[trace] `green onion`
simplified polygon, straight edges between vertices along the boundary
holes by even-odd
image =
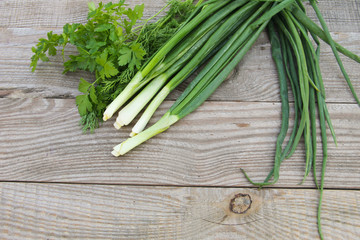
[[[218,27],[219,26],[215,26],[206,33],[199,37],[198,42],[197,40],[190,49],[186,49],[186,51],[178,61],[172,63],[169,69],[159,75],[154,79],[129,103],[120,111],[116,120],[114,124],[115,128],[119,129],[123,126],[129,124],[153,97],[166,82],[183,67],[188,62],[190,58],[194,57],[198,50],[209,38]],[[161,63],[163,69],[166,68],[165,63]],[[195,41],[194,38],[189,37],[189,39]],[[173,51],[177,53],[179,51]],[[173,56],[178,56],[177,54]]]
[[[274,4],[272,8],[267,9],[268,3],[264,3],[264,7],[262,8],[263,14],[251,24],[239,29],[209,62],[199,74],[191,83],[170,109],[165,113],[161,119],[148,129],[114,147],[112,154],[115,156],[123,155],[140,144],[154,136],[166,130],[172,125],[193,111],[203,103],[227,77],[252,46],[268,23],[272,16],[276,14],[288,5],[293,0],[286,0],[278,4]]]
[[[252,184],[261,186],[273,184],[277,181],[279,177],[280,165],[284,157],[282,147],[286,134],[288,130],[289,120],[289,111],[288,90],[286,72],[284,65],[284,61],[283,56],[281,50],[281,43],[280,39],[277,34],[275,28],[275,24],[271,20],[268,26],[268,30],[272,51],[272,57],[274,60],[278,73],[280,88],[282,119],[280,132],[277,139],[276,144],[274,168],[269,177],[262,183],[253,183],[247,175],[244,170],[242,170],[247,178]],[[274,178],[272,182],[267,182],[273,174]]]
[[[192,31],[204,21],[209,18],[212,21],[218,21],[213,23],[214,25],[232,11],[235,6],[240,6],[248,1],[243,0],[236,0],[234,1],[228,0],[218,2],[218,1],[211,2],[202,6],[201,11],[195,16],[186,24],[157,52],[154,55],[144,67],[138,72],[126,87],[119,95],[107,108],[104,113],[103,120],[105,121],[112,117],[113,114],[128,100],[139,90],[147,83],[143,82],[144,78],[159,64],[163,61],[167,54],[169,54],[174,47]],[[228,7],[224,8],[225,4]]]
[[[170,92],[173,90],[189,76],[202,60],[206,58],[213,49],[220,44],[233,32],[233,28],[238,26],[245,21],[248,16],[252,13],[254,9],[257,5],[257,2],[250,2],[250,3],[241,8],[236,12],[228,19],[223,23],[198,52],[177,75],[172,78],[167,84],[157,95],[152,101],[132,130],[131,137],[141,132],[146,126],[148,122],[162,102],[163,102]],[[259,14],[254,13],[247,22],[242,25],[242,31],[237,31],[239,36],[248,24],[249,25],[252,19],[256,17]],[[261,10],[269,4],[268,2],[262,6]]]

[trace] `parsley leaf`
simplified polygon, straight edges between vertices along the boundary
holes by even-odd
[[[99,102],[97,96],[96,91],[94,86],[91,86],[89,94],[91,100],[94,104],[98,104]]]
[[[130,63],[131,61],[132,56],[132,52],[130,48],[126,46],[124,46],[120,49],[119,53],[121,54],[118,58],[118,65],[120,66],[124,66]]]
[[[88,89],[89,89],[91,85],[92,84],[88,82],[82,78],[80,78],[79,87],[78,85],[78,90],[83,93],[88,93]]]
[[[90,130],[92,132],[97,128],[102,120],[102,115],[107,106],[122,90],[133,77],[144,62],[148,60],[173,34],[194,8],[192,0],[170,0],[170,7],[165,15],[154,22],[148,23],[151,18],[143,19],[145,5],[141,4],[129,9],[124,0],[120,0],[115,3],[110,2],[105,4],[101,2],[97,6],[92,2],[87,3],[89,10],[86,23],[66,23],[61,34],[56,34],[51,31],[47,33],[47,38],[40,38],[37,44],[32,49],[33,54],[30,65],[32,71],[39,67],[38,61],[48,62],[60,49],[64,60],[64,73],[82,70],[90,72],[95,75],[96,80],[91,83],[81,78],[79,82],[78,90],[83,94],[76,97],[76,103],[81,118],[80,122],[84,131]],[[65,48],[69,43],[77,48],[77,54],[66,56]]]
[[[88,95],[78,95],[76,98],[76,104],[78,107],[78,109],[80,116],[86,115],[87,113],[92,111],[92,104]]]

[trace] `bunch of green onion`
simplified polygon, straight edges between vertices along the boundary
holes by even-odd
[[[321,28],[306,15],[305,9],[300,0],[210,0],[203,3],[199,3],[190,17],[167,43],[153,55],[116,99],[110,104],[104,113],[104,121],[109,120],[121,107],[114,125],[117,129],[129,123],[146,107],[127,140],[114,147],[112,154],[116,156],[122,155],[154,136],[166,130],[172,125],[192,112],[206,100],[228,76],[249,50],[266,27],[267,28],[272,48],[272,55],[278,71],[282,106],[282,118],[281,129],[277,139],[274,167],[263,183],[255,183],[245,174],[249,181],[255,185],[262,186],[276,183],[279,178],[279,171],[281,162],[292,155],[303,137],[306,150],[305,162],[306,168],[303,181],[313,169],[316,186],[320,189],[320,198],[318,210],[318,222],[319,236],[323,238],[320,221],[321,206],[327,155],[327,145],[326,124],[330,129],[336,144],[336,138],[325,100],[325,91],[319,65],[320,43],[319,38],[330,45],[356,101],[360,103],[338,55],[338,51],[360,63],[360,57],[354,54],[333,41],[317,6],[315,0],[309,0],[321,24]],[[195,78],[171,107],[155,124],[144,130],[154,113],[170,92],[201,66],[203,66]],[[322,171],[320,183],[316,180],[317,116],[320,123],[322,146]],[[293,130],[289,130],[289,117],[288,82],[294,98],[295,113]],[[287,144],[283,147],[285,138],[289,132],[290,136]]]
[[[222,1],[212,0],[198,5],[191,16],[177,32],[151,59],[136,75],[123,91],[108,107],[104,113],[104,121],[108,119],[118,110],[123,107],[119,112],[114,126],[118,129],[128,124],[147,106],[142,115],[132,130],[131,138],[115,147],[112,153],[116,156],[122,155],[157,134],[164,131],[173,124],[193,111],[205,101],[212,93],[227,77],[248,51],[265,28],[272,17],[290,5],[295,0],[274,1],[226,0]],[[169,110],[156,124],[145,130],[147,124],[159,106],[169,94],[175,88],[204,63],[205,65],[196,77]]]

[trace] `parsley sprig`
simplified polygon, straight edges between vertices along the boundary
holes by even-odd
[[[141,67],[172,35],[185,20],[194,8],[193,0],[171,0],[161,11],[167,8],[167,13],[156,21],[150,22],[161,13],[143,20],[144,4],[130,8],[125,4],[125,0],[121,0],[116,3],[110,2],[106,4],[100,2],[97,7],[93,2],[88,3],[89,12],[86,24],[74,23],[64,25],[62,34],[56,34],[52,32],[47,33],[47,38],[40,38],[36,46],[32,48],[33,54],[30,66],[34,72],[37,67],[39,60],[46,62],[50,60],[48,56],[56,56],[60,47],[64,62],[64,73],[81,70],[88,71],[95,74],[95,82],[90,82],[80,78],[78,89],[82,94],[76,97],[76,103],[81,118],[80,122],[85,133],[88,129],[92,132],[100,125],[105,108],[123,89]],[[77,54],[66,57],[66,47],[69,43],[77,48]]]

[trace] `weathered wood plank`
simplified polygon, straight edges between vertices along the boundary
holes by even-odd
[[[49,28],[53,29],[60,28],[67,23],[79,22],[81,23],[86,21],[88,10],[87,5],[87,1],[83,0],[66,0],[62,1],[50,0],[2,0],[0,3],[0,27],[34,27]],[[328,24],[331,31],[338,32],[360,32],[360,0],[355,0],[331,1],[319,0],[319,6]],[[148,0],[128,0],[127,3],[131,6],[138,4],[144,3],[146,7],[145,17],[152,15],[165,5],[165,0],[156,1]],[[309,10],[308,13],[312,19],[316,19],[315,15],[308,3],[304,3]],[[96,4],[101,1],[95,0]],[[110,2],[106,0],[102,2]]]
[[[32,73],[29,66],[32,53],[30,48],[36,43],[37,39],[46,35],[46,30],[32,29],[16,29],[0,29],[0,54],[2,57],[0,60],[0,96],[5,97],[36,97],[59,98],[73,98],[78,94],[77,87],[80,77],[90,80],[95,79],[91,74],[82,72],[63,75],[62,57],[58,56],[52,59],[51,64],[47,63],[40,63],[37,71]],[[264,33],[251,50],[239,65],[227,81],[222,84],[219,88],[210,98],[210,100],[223,101],[279,101],[279,89],[276,70],[271,58],[270,47],[267,37]],[[327,93],[327,100],[330,102],[343,102],[354,103],[354,100],[331,52],[330,48],[324,45],[321,58],[321,66]],[[356,33],[346,33],[336,34],[335,38],[346,47],[359,54],[360,54],[360,45],[358,44],[360,37],[360,32]],[[360,94],[360,71],[359,64],[346,58],[343,58],[347,70],[357,92]],[[189,81],[179,86],[169,98],[173,100],[183,91]],[[69,49],[68,54],[75,53]]]
[[[258,190],[235,188],[178,188],[156,187],[116,186],[86,185],[42,184],[0,183],[0,221],[0,238],[5,239],[156,239],[265,239],[318,239],[316,220],[317,199],[318,195],[317,190],[293,190],[289,189],[267,190]],[[325,239],[356,239],[360,234],[360,207],[358,202],[360,191],[325,191],[323,206],[323,228]],[[236,214],[232,210],[239,211],[248,209],[244,214]],[[229,207],[233,201],[235,207]],[[245,194],[242,198],[237,194]]]
[[[110,153],[113,147],[127,138],[131,128],[127,127],[118,132],[114,129],[110,120],[93,134],[83,135],[78,125],[78,114],[73,100],[51,99],[12,99],[2,98],[0,102],[0,180],[11,181],[83,182],[92,183],[102,183],[210,186],[250,186],[238,169],[243,168],[257,181],[261,181],[269,171],[273,163],[276,136],[279,130],[280,120],[280,104],[268,103],[207,102],[196,111],[166,131],[145,143],[123,157],[115,158]],[[330,188],[343,188],[360,189],[360,124],[359,126],[360,110],[356,104],[330,104],[329,109],[337,135],[339,146],[335,147],[329,135],[329,157],[326,178],[326,186]],[[298,185],[302,178],[304,167],[303,145],[300,145],[294,156],[283,164],[280,180],[276,187],[314,187],[311,177],[302,185]],[[160,112],[164,112],[170,105],[167,101],[162,107]],[[157,113],[154,119],[158,119],[161,115]]]
[[[50,0],[51,1],[43,0],[5,0],[0,2],[0,27],[35,27],[57,29],[62,28],[67,23],[85,23],[88,12],[87,0],[66,0],[62,1]],[[146,11],[144,13],[144,18],[152,16],[166,4],[165,0],[156,1],[148,0],[129,0],[125,2],[131,7],[135,6],[135,5],[144,3],[146,7]],[[96,4],[100,2],[99,0],[94,0]],[[109,1],[101,1],[104,3],[111,2]]]

